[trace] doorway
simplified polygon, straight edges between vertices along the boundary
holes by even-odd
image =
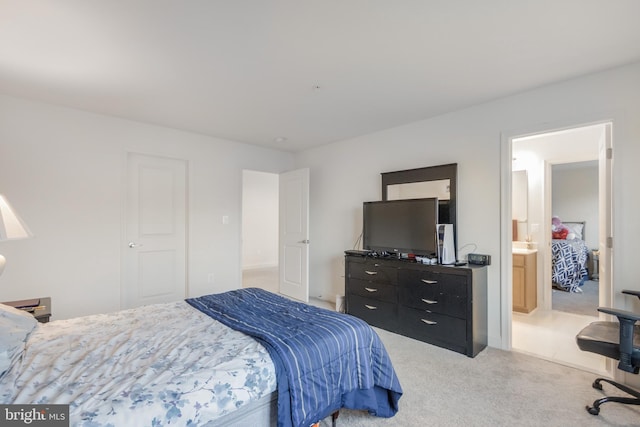
[[[599,217],[599,213],[610,211],[610,187],[600,184],[600,177],[609,169],[602,146],[610,144],[611,123],[602,123],[511,139],[512,171],[525,171],[527,207],[513,207],[513,258],[524,252],[535,257],[535,304],[528,306],[528,310],[519,310],[516,305],[515,280],[511,330],[511,349],[601,374],[606,372],[605,358],[580,351],[575,344],[575,335],[585,326],[598,318],[597,307],[610,299],[611,285],[609,279],[590,281],[594,276],[593,255],[602,249],[602,235],[610,229],[610,216]],[[572,227],[570,239],[554,239],[552,235],[552,219],[567,221],[566,228]],[[517,180],[512,180],[512,203],[520,200]],[[594,306],[591,314],[585,306],[581,311],[577,305],[586,301],[585,295],[591,297],[588,303]],[[567,283],[558,279],[558,271],[568,276]],[[558,256],[568,263],[559,270]],[[513,277],[516,281],[516,262],[512,260]],[[591,177],[586,181],[574,179],[578,175]],[[602,231],[601,224],[607,221]],[[585,260],[580,258],[586,253]]]
[[[258,287],[275,293],[279,293],[279,264],[278,247],[279,231],[279,174],[249,170],[243,170],[242,190],[242,287]]]
[[[277,174],[247,170],[243,170],[242,243],[243,248],[242,267],[242,287],[259,287],[304,302],[309,302],[309,169],[298,169]]]
[[[599,214],[598,210],[599,198],[598,182],[599,168],[597,160],[556,164],[551,165],[552,197],[551,207],[552,213],[552,232],[555,227],[557,237],[562,237],[566,234],[566,239],[556,240],[552,245],[552,259],[559,259],[552,273],[552,291],[551,304],[554,311],[598,317],[599,295],[599,276],[598,272],[599,256]],[[582,266],[581,270],[571,267]]]

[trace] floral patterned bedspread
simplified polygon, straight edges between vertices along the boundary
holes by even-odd
[[[265,348],[250,337],[227,327],[181,301],[174,303],[152,305],[105,315],[95,315],[41,324],[30,334],[22,359],[12,367],[0,381],[0,403],[50,404],[70,404],[71,426],[125,426],[204,425],[215,424],[214,420],[276,389],[275,368]]]

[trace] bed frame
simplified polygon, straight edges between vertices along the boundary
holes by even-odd
[[[578,224],[582,225],[582,233],[581,240],[586,241],[585,238],[585,228],[586,221],[562,221],[562,222],[565,226],[568,224]]]
[[[277,425],[277,399],[278,395],[277,390],[259,399],[251,402],[241,408],[216,419],[214,424],[232,427],[261,426],[273,426]]]

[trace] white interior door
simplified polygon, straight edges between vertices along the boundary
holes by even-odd
[[[125,229],[123,246],[124,262],[122,288],[122,307],[127,308],[148,304],[175,301],[186,297],[186,162],[181,160],[129,153],[127,159],[127,190]]]
[[[280,174],[279,187],[280,200],[279,205],[280,225],[279,229],[280,293],[307,303],[309,299],[309,237],[308,233],[309,223],[309,169],[301,169]]]

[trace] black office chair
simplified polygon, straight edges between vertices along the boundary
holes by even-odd
[[[640,320],[640,314],[627,311],[601,307],[597,310],[618,317],[618,322],[597,321],[588,325],[576,336],[577,344],[581,350],[596,353],[619,361],[618,368],[626,372],[638,374],[640,365],[640,326],[635,324]],[[640,392],[615,381],[604,378],[597,378],[592,385],[595,389],[602,390],[602,381],[612,385],[634,397],[626,397],[608,396],[595,400],[592,406],[586,405],[587,412],[598,416],[602,404],[606,402],[616,402],[626,404],[640,405]],[[636,296],[640,299],[640,291],[623,290],[622,293]]]

